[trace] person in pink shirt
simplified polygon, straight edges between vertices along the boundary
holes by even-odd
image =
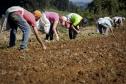
[[[35,24],[36,23],[36,19],[34,15],[30,12],[19,6],[13,6],[9,8],[6,10],[6,16],[5,20],[6,19],[8,24],[9,24],[11,30],[10,33],[9,47],[8,45],[9,49],[10,47],[14,47],[15,46],[16,36],[17,28],[19,27],[23,33],[22,40],[21,45],[20,43],[20,48],[18,49],[22,50],[26,49],[28,44],[28,41],[30,37],[30,33],[31,31],[30,27],[32,27],[35,35],[38,41],[45,50],[46,48],[46,47],[42,41],[41,40],[39,36],[38,31]],[[39,17],[41,17],[41,14],[39,14]]]
[[[57,26],[59,22],[59,14],[55,12],[45,12],[46,17],[48,18],[51,24],[49,34],[46,34],[46,36],[45,40],[48,40],[50,37],[50,40],[53,40],[53,34],[57,35],[56,36],[56,40],[59,41],[59,36],[57,32]]]

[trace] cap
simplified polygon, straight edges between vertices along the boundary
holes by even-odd
[[[41,17],[42,14],[41,11],[37,10],[35,10],[34,13],[35,16],[40,17]]]

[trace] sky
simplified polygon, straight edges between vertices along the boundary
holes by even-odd
[[[69,0],[75,2],[81,2],[79,1],[84,2],[91,2],[93,0]]]

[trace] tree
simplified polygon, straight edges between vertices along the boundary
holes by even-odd
[[[57,8],[60,10],[67,10],[69,4],[69,0],[53,0],[52,4]]]
[[[94,14],[103,15],[116,15],[120,13],[121,11],[125,11],[126,13],[126,7],[125,3],[126,5],[126,0],[93,0],[93,2],[88,5],[88,7],[91,13],[92,11]]]

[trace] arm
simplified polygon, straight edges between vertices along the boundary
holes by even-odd
[[[79,30],[77,30],[73,25],[71,25],[74,30],[78,33],[79,33]],[[79,26],[76,27],[79,29],[79,27]]]
[[[1,20],[1,24],[0,33],[4,30],[8,29],[6,28],[7,26],[7,17],[3,15]]]
[[[36,37],[38,41],[41,45],[43,48],[44,49],[46,49],[46,47],[42,41],[41,40],[39,36],[38,31],[36,27],[34,27],[33,30]]]
[[[121,23],[121,26],[123,26],[123,18],[120,19]]]
[[[55,21],[53,25],[53,30],[56,36],[57,41],[59,41],[59,38],[56,28],[58,24],[58,21]]]
[[[113,27],[110,27],[110,31],[112,32],[113,35]]]

